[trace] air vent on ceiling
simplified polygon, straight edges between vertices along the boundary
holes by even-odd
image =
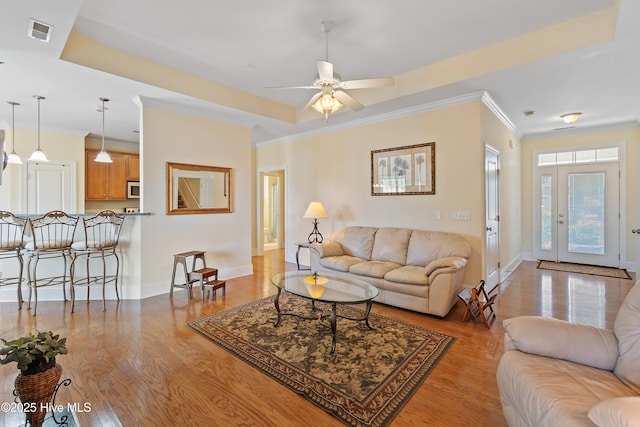
[[[29,19],[29,24],[28,33],[29,37],[45,42],[49,42],[53,28],[52,26],[43,22],[37,21],[33,19]]]

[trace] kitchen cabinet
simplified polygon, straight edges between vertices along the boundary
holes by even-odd
[[[127,200],[127,161],[125,153],[109,152],[111,158],[114,163],[100,163],[93,161],[99,150],[86,150],[85,165],[85,200]]]
[[[127,181],[140,181],[140,170],[139,172],[140,165],[139,154],[126,154],[126,160],[127,164],[126,177]]]

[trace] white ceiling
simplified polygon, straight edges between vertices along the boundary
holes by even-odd
[[[337,26],[329,35],[329,59],[345,80],[398,75],[608,7],[619,0],[540,0],[533,2],[506,0],[460,0],[453,2],[430,0],[397,0],[393,2],[364,0],[301,1],[297,0],[185,0],[178,2],[171,0],[24,0],[5,7],[0,18],[0,94],[0,127],[11,123],[11,108],[6,101],[16,101],[16,128],[36,128],[37,104],[32,95],[42,95],[42,129],[82,134],[102,132],[101,116],[96,110],[100,97],[111,98],[106,115],[106,137],[135,143],[138,137],[138,107],[132,100],[138,96],[148,103],[253,128],[254,144],[371,120],[453,98],[488,92],[521,137],[543,134],[568,126],[559,120],[559,114],[581,110],[583,117],[575,124],[576,130],[598,127],[636,125],[640,119],[640,50],[635,46],[640,38],[640,1],[622,0],[614,40],[420,91],[395,97],[392,89],[369,89],[350,92],[368,107],[357,113],[344,108],[327,122],[315,111],[299,111],[296,125],[219,105],[61,60],[60,56],[71,31],[100,42],[217,82],[301,109],[314,92],[306,90],[267,89],[268,86],[310,85],[317,72],[314,61],[325,58],[325,35],[319,30],[322,20],[332,20]],[[54,25],[51,43],[44,43],[27,37],[29,17]],[[523,111],[536,110],[535,116],[525,117]]]

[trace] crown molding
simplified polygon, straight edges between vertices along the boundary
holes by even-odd
[[[301,132],[269,140],[262,141],[255,143],[255,146],[262,146],[281,143],[303,138],[334,132],[375,123],[425,112],[463,104],[484,99],[486,92],[481,91],[471,93],[405,108],[385,113],[345,122],[344,123],[330,124],[321,128]]]
[[[504,125],[508,128],[510,132],[518,136],[518,132],[517,128],[514,124],[493,99],[488,92],[484,91],[482,95],[482,101]]]

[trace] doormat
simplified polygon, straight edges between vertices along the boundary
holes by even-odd
[[[337,324],[337,343],[335,352],[330,354],[332,338],[329,329],[318,319],[309,320],[286,316],[277,328],[273,326],[277,316],[272,297],[268,297],[197,320],[189,322],[188,326],[250,365],[306,398],[311,402],[350,426],[385,426],[389,424],[444,356],[456,339],[452,337],[372,313],[369,318],[373,330],[368,329],[363,323],[340,318]],[[280,306],[304,316],[310,316],[310,301],[284,294],[280,296]],[[354,307],[338,305],[338,314],[353,317],[363,317],[363,311]],[[331,306],[316,302],[316,307],[329,311]]]
[[[539,261],[538,268],[541,269],[559,271],[585,274],[631,280],[631,277],[625,269],[620,269],[609,267],[594,266],[590,265],[567,263],[562,262],[558,263],[549,261]]]

